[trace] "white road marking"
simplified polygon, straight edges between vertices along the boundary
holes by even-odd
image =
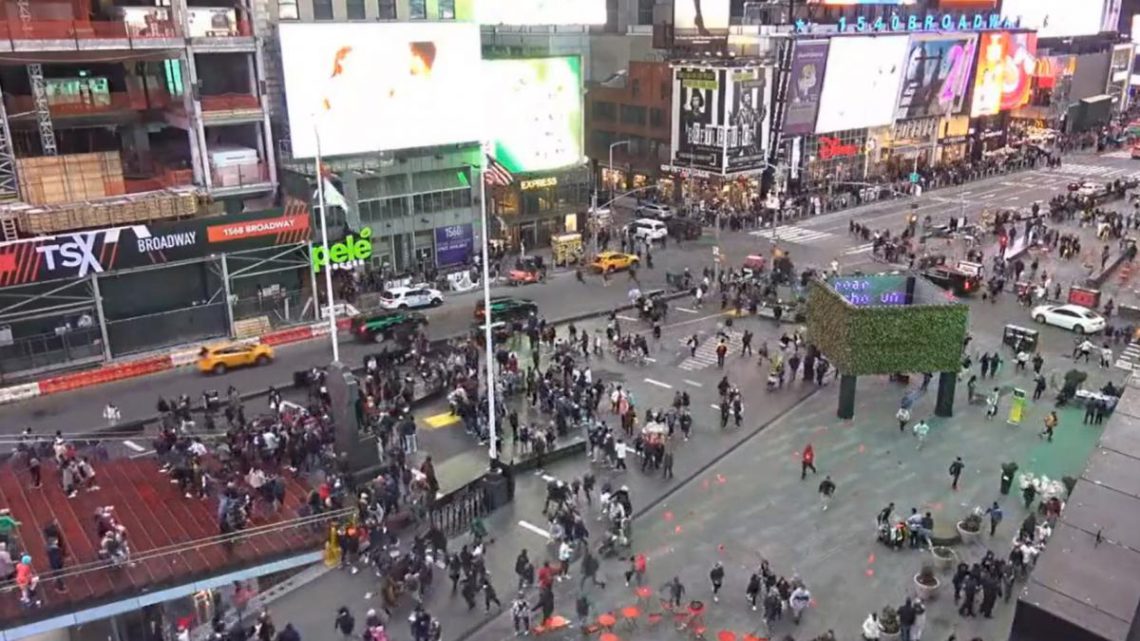
[[[145,452],[146,448],[130,440],[124,440],[124,445],[130,449],[136,452]]]
[[[643,359],[647,362],[652,363],[656,363],[657,359],[650,357],[646,357]]]
[[[703,384],[700,383],[689,379],[684,379],[683,382],[691,386],[693,386],[699,388],[703,387]]]
[[[842,255],[848,256],[861,254],[873,251],[874,243],[868,243],[855,247],[849,248],[843,251]]]
[[[823,231],[805,228],[797,225],[784,225],[773,228],[768,228],[749,232],[750,235],[779,242],[787,242],[801,244],[806,244],[815,241],[832,238],[833,234]]]
[[[660,387],[668,389],[672,389],[672,385],[660,381],[654,380],[656,379],[645,378],[644,382]]]
[[[549,540],[552,538],[548,531],[530,523],[529,522],[520,520],[518,523],[519,526],[533,533],[543,537]]]
[[[682,307],[677,307],[676,309],[683,312],[692,314],[696,314],[700,313],[699,311],[688,308]]]
[[[633,317],[622,315],[618,315],[617,318],[621,320],[632,322],[634,322],[638,321],[638,319]]]
[[[716,404],[710,404],[710,407],[715,410],[720,410],[720,405]]]

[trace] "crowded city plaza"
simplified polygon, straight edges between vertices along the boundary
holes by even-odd
[[[1140,286],[1135,279],[1140,220],[1140,107],[1131,104],[1135,56],[1129,9],[1109,0],[744,3],[725,1],[380,0],[378,6],[311,0],[266,6],[64,7],[24,0],[0,36],[13,52],[1,65],[0,231],[0,641],[497,641],[525,637],[603,641],[1129,641],[1135,634],[1140,592],[1137,369],[1140,365]]]

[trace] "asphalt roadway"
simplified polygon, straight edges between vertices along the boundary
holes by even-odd
[[[847,235],[848,222],[853,219],[877,229],[901,230],[913,203],[917,201],[919,214],[941,221],[964,210],[972,219],[985,208],[1026,206],[1064,190],[1069,182],[1084,179],[1103,181],[1140,174],[1136,162],[1118,154],[1068,156],[1062,168],[1025,171],[925,193],[919,198],[901,198],[828,214],[770,230],[721,233],[719,244],[728,265],[740,265],[749,253],[769,254],[774,241],[789,251],[797,267],[825,267],[837,256],[846,268],[866,262],[871,247]],[[290,383],[293,372],[327,364],[331,357],[328,342],[316,340],[279,348],[277,360],[271,366],[233,371],[222,377],[206,377],[191,368],[0,406],[0,434],[15,434],[30,425],[39,433],[79,433],[106,426],[101,411],[108,401],[117,404],[124,422],[154,416],[157,399],[187,393],[196,399],[204,389],[224,389],[234,384],[242,393]],[[571,271],[554,271],[548,283],[536,286],[495,288],[493,295],[515,295],[534,299],[545,318],[557,319],[592,311],[602,313],[627,302],[628,280],[617,275],[607,287],[595,276],[584,284],[576,282]],[[695,272],[711,264],[714,240],[709,229],[702,239],[679,246],[675,242],[654,253],[655,269],[641,269],[640,280],[644,289],[665,287],[665,273],[689,268]],[[427,311],[430,337],[450,336],[471,328],[478,292],[449,295],[443,307]],[[356,367],[373,347],[341,336],[341,360]],[[628,218],[632,212],[618,208],[618,219]]]

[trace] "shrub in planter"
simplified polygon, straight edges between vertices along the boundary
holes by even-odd
[[[935,565],[941,570],[946,571],[952,568],[956,565],[957,555],[951,548],[944,546],[935,546],[931,549],[932,555],[935,560]]]
[[[919,573],[914,576],[918,596],[926,602],[934,598],[941,583],[940,579],[935,575],[935,571],[933,566],[929,564],[924,564]]]
[[[898,634],[900,630],[900,623],[897,611],[894,607],[888,605],[883,608],[879,617],[879,622],[884,634]]]
[[[962,529],[971,533],[977,533],[981,531],[982,523],[982,516],[976,512],[972,512],[959,523]]]

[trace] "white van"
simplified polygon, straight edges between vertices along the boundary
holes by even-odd
[[[629,226],[630,234],[635,238],[646,241],[653,242],[659,241],[666,238],[668,234],[667,226],[662,221],[649,218],[641,218],[632,222]]]

